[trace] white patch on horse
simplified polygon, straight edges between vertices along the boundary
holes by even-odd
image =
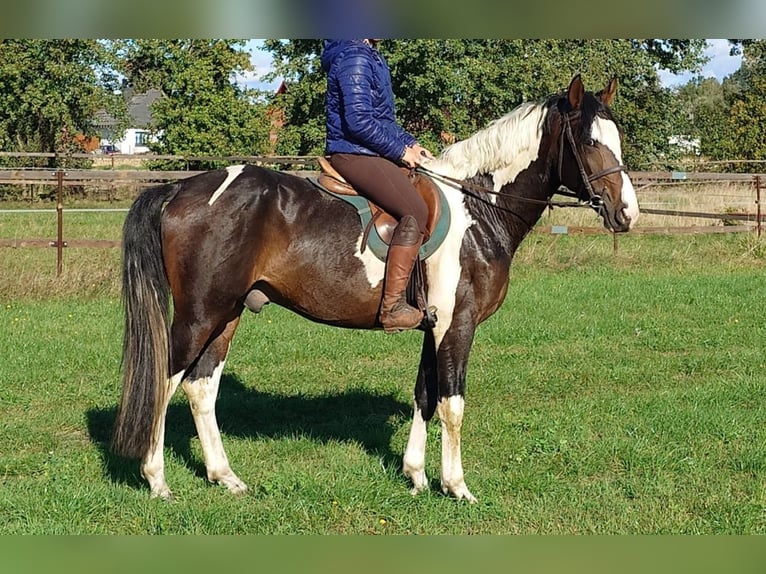
[[[166,499],[172,498],[172,494],[166,482],[164,471],[164,444],[166,413],[168,405],[183,377],[185,371],[180,371],[166,381],[166,392],[164,396],[164,402],[160,409],[161,415],[153,424],[150,446],[141,463],[141,473],[150,485],[151,496]]]
[[[374,254],[368,245],[362,253],[361,247],[363,236],[361,233],[356,243],[356,249],[354,256],[360,260],[363,264],[370,287],[375,288],[383,281],[385,272],[385,263]]]
[[[232,493],[239,494],[246,491],[247,487],[236,475],[231,468],[223,446],[215,412],[215,403],[217,398],[220,380],[225,361],[221,361],[215,368],[210,377],[204,377],[194,380],[184,380],[182,386],[188,398],[198,436],[200,441],[208,480],[226,486]]]
[[[498,191],[506,184],[511,182],[538,157],[547,107],[536,103],[526,103],[499,119],[492,122],[483,130],[466,139],[447,147],[440,156],[425,163],[424,167],[435,173],[456,179],[465,179],[481,174],[491,174],[494,181],[494,190]],[[452,217],[450,228],[442,245],[425,263],[430,285],[428,296],[429,304],[437,307],[437,322],[434,332],[437,350],[451,322],[455,306],[456,291],[461,272],[460,251],[466,230],[474,223],[465,205],[462,193],[456,186],[435,179],[442,189],[449,204]]]
[[[592,125],[591,132],[591,137],[604,145],[612,152],[619,163],[623,164],[621,149],[621,141],[619,131],[616,125],[613,121],[604,118],[596,117]],[[639,216],[639,207],[636,193],[632,183],[627,173],[622,172],[622,189],[621,194],[622,200],[627,206],[623,211],[630,219],[630,227],[632,228]]]
[[[458,395],[440,400],[437,404],[437,412],[441,421],[442,431],[442,449],[441,483],[443,492],[450,494],[459,499],[466,499],[473,503],[477,501],[465,485],[461,453],[461,432],[464,410],[464,398]]]
[[[436,307],[437,321],[433,331],[437,351],[443,338],[451,323],[456,301],[457,286],[461,273],[460,251],[466,231],[474,222],[471,218],[465,206],[461,192],[451,187],[439,183],[450,208],[451,218],[449,229],[443,243],[425,262],[425,270],[428,277],[429,288],[427,297],[429,305]]]
[[[405,453],[403,459],[403,472],[412,482],[413,486],[411,493],[415,495],[427,488],[428,484],[425,471],[425,460],[427,436],[427,424],[423,417],[420,409],[415,404],[413,418]]]
[[[212,205],[218,198],[242,172],[245,166],[243,165],[238,165],[234,166],[227,166],[226,171],[228,172],[226,177],[222,184],[215,190],[209,200],[208,204]]]

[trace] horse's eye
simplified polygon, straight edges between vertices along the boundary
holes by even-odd
[[[592,146],[591,147],[595,145],[595,141],[591,138],[587,138],[584,143],[588,146]]]

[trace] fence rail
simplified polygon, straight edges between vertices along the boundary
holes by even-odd
[[[57,240],[33,239],[22,239],[0,240],[0,247],[56,247],[58,252],[57,271],[60,276],[62,270],[63,248],[70,247],[114,248],[120,245],[120,241],[108,240],[63,240],[63,189],[70,186],[89,186],[113,189],[118,186],[138,186],[153,185],[187,178],[204,172],[192,170],[181,170],[155,171],[143,169],[61,169],[28,168],[9,169],[0,168],[0,185],[39,185],[56,186],[58,190],[56,211],[58,220]],[[766,174],[702,172],[651,171],[633,171],[628,173],[634,183],[642,189],[658,184],[693,182],[727,182],[750,183],[755,187],[755,201],[756,213],[708,213],[692,211],[641,208],[644,213],[695,218],[753,222],[759,236],[761,235],[761,197],[762,182],[766,180]],[[300,166],[301,170],[287,170],[297,175],[307,175],[315,172],[316,161],[314,157],[294,156],[265,157],[261,156],[249,156],[217,158],[167,156],[143,156],[146,160],[167,159],[235,161],[275,166]],[[642,234],[699,233],[725,233],[753,231],[752,225],[741,225],[649,228],[638,228],[633,232]],[[587,234],[608,233],[605,229],[562,226],[538,226],[534,232],[557,234]],[[24,154],[30,157],[50,157],[54,154]],[[19,156],[0,151],[0,157],[8,155]],[[93,159],[90,154],[78,154]],[[3,210],[8,211],[29,211],[25,210]]]

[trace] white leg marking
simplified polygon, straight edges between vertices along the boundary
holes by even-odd
[[[600,142],[604,145],[612,152],[619,163],[623,164],[621,149],[621,142],[618,128],[614,122],[603,118],[597,117],[593,123],[591,137],[595,140]],[[627,206],[623,211],[630,219],[630,227],[632,228],[639,216],[639,209],[637,197],[635,190],[631,181],[627,174],[622,172],[622,189],[621,194],[622,200]]]
[[[215,191],[210,198],[208,204],[212,205],[217,199],[229,186],[241,173],[245,166],[244,165],[228,166],[226,169],[228,173],[224,181]]]
[[[445,400],[440,400],[437,405],[437,412],[441,420],[442,434],[442,451],[441,482],[443,493],[452,495],[458,499],[465,499],[475,504],[476,499],[468,489],[464,481],[461,454],[461,440],[460,436],[464,409],[464,399],[460,396],[452,396]]]
[[[234,494],[244,493],[248,488],[231,470],[222,442],[215,413],[215,404],[217,397],[221,374],[225,362],[221,362],[214,370],[211,377],[206,377],[192,381],[186,379],[183,383],[183,388],[189,400],[195,424],[202,448],[208,480],[224,485]]]
[[[149,450],[143,458],[141,466],[141,475],[148,481],[151,491],[151,498],[160,497],[164,499],[172,499],[172,493],[167,485],[164,473],[164,444],[165,424],[168,405],[181,380],[183,373],[178,373],[166,381],[168,387],[165,403],[162,407],[162,413],[159,420],[155,421]]]
[[[427,424],[423,417],[420,409],[415,405],[409,437],[403,461],[403,471],[405,476],[411,479],[413,486],[411,493],[415,495],[424,490],[427,486],[427,480],[425,470],[425,453],[427,437]]]

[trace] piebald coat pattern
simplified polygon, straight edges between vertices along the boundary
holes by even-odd
[[[172,497],[164,472],[164,436],[168,402],[180,385],[188,397],[205,461],[207,478],[238,494],[248,489],[228,462],[214,409],[226,357],[244,308],[257,312],[270,301],[316,322],[354,329],[381,329],[378,321],[384,266],[369,250],[361,252],[363,230],[353,207],[325,193],[303,178],[249,165],[208,172],[143,192],[132,206],[125,223],[123,237],[123,295],[125,310],[122,394],[111,445],[118,454],[142,459],[141,470],[154,496]],[[506,296],[511,261],[518,247],[544,211],[547,202],[563,185],[586,201],[594,194],[604,200],[600,213],[606,226],[617,233],[629,230],[639,215],[635,191],[622,164],[621,135],[608,107],[617,89],[614,79],[599,93],[586,92],[578,75],[566,91],[536,103],[526,103],[465,140],[454,143],[425,165],[450,204],[450,228],[441,246],[423,263],[428,303],[438,309],[435,328],[424,328],[420,363],[415,384],[413,418],[402,466],[415,494],[429,487],[425,469],[427,426],[436,414],[441,422],[441,489],[448,495],[473,502],[477,500],[466,485],[461,454],[461,435],[465,406],[465,388],[469,354],[477,326],[497,310]],[[563,136],[566,124],[571,127],[572,139]]]

